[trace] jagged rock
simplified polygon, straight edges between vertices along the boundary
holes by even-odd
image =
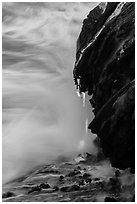
[[[41,188],[46,189],[50,188],[50,185],[46,183],[47,184],[44,183],[42,183],[38,186]]]
[[[7,198],[15,196],[15,194],[13,192],[9,191],[8,192],[2,193],[2,198]]]
[[[42,190],[43,189],[49,189],[50,187],[50,185],[48,184],[42,183],[36,186],[34,186],[28,191],[28,195],[29,194],[33,192],[38,192]]]
[[[59,179],[62,180],[64,179],[64,176],[61,175]]]
[[[94,181],[100,181],[100,178],[94,178]]]
[[[60,191],[64,192],[68,192],[69,190],[69,186],[64,186],[60,188]]]
[[[84,173],[83,175],[83,179],[87,179],[87,178],[91,177],[91,174],[87,173]]]
[[[61,187],[61,189],[60,190],[64,192],[77,191],[80,189],[80,186],[79,186],[75,184],[71,186],[67,186]]]
[[[114,178],[110,178],[108,184],[108,190],[112,191],[113,192],[119,193],[121,190],[121,184],[119,180],[117,178],[113,177]]]
[[[75,170],[71,172],[66,176],[71,177],[72,177],[76,175],[82,173],[78,170]]]
[[[74,80],[80,92],[86,92],[93,97],[90,100],[91,104],[94,109],[95,118],[89,123],[89,128],[93,133],[97,134],[100,139],[100,144],[106,157],[109,157],[113,166],[122,169],[131,168],[131,172],[134,172],[135,166],[135,109],[135,66],[135,3],[118,3],[108,3],[104,6],[104,10],[100,5],[89,13],[86,20],[84,20],[82,29],[78,41],[76,60],[74,71]]]
[[[76,169],[81,170],[81,167],[79,166],[76,167],[78,168]]]
[[[59,189],[59,187],[55,186],[54,186],[53,190],[56,191],[60,190]]]
[[[84,180],[85,179],[83,179],[79,181],[79,185],[85,185]]]
[[[88,183],[91,183],[92,179],[90,178],[89,178],[85,180],[87,184]]]
[[[41,187],[37,186],[33,187],[32,186],[31,190],[28,191],[28,194],[35,192],[37,192],[41,191]]]
[[[108,3],[108,5],[104,13],[103,5],[101,4],[93,9],[89,14],[85,20],[84,19],[82,30],[80,34],[79,38],[77,42],[77,53],[90,42],[96,34],[101,28],[109,16],[115,9],[118,3]]]
[[[121,176],[115,176],[120,173],[116,169],[116,175],[111,177],[109,182],[108,174],[105,176],[101,175],[95,177],[95,169],[99,167],[99,170],[102,166],[102,163],[94,165],[90,168],[86,164],[86,169],[84,164],[79,164],[81,169],[81,173],[73,177],[65,177],[62,182],[59,182],[59,177],[62,175],[66,175],[73,170],[77,169],[77,164],[73,163],[68,169],[68,165],[63,163],[58,165],[58,163],[53,165],[62,173],[59,175],[51,175],[50,172],[48,176],[47,174],[41,176],[41,173],[39,176],[37,173],[40,169],[36,169],[32,172],[26,175],[28,178],[21,182],[17,181],[6,185],[3,190],[6,194],[6,190],[7,190],[16,194],[11,194],[7,195],[12,197],[3,197],[3,202],[54,202],[59,202],[67,200],[67,198],[70,198],[70,201],[74,202],[78,201],[89,202],[103,202],[105,197],[111,197],[116,198],[117,202],[131,202],[134,194],[134,175],[130,174],[129,176],[129,170],[124,171],[120,170]],[[121,186],[120,190],[117,184],[117,181],[122,181]],[[53,164],[49,165],[48,164],[46,168],[50,170]],[[91,177],[86,176],[83,180],[83,174],[85,173]],[[48,184],[51,188],[44,188]],[[124,183],[122,182],[124,178]]]
[[[117,178],[121,176],[121,172],[118,170],[116,170],[115,173],[115,177],[117,177]]]
[[[47,173],[47,174],[51,173],[52,174],[56,174],[61,173],[57,170],[48,170],[44,169],[40,171],[39,172],[39,173],[43,173],[43,174]]]
[[[69,190],[72,191],[77,191],[81,188],[79,186],[75,184],[76,185],[72,185]]]

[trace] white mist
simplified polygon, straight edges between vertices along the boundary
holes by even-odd
[[[30,170],[38,165],[49,163],[56,160],[59,156],[70,157],[75,156],[79,150],[79,145],[81,141],[87,133],[86,128],[86,111],[82,104],[81,98],[77,96],[72,77],[72,71],[75,58],[76,40],[81,29],[82,21],[88,13],[97,3],[46,3],[41,5],[40,3],[4,3],[3,5],[5,16],[3,23],[3,111],[3,138],[2,142],[3,176],[3,183],[7,182],[15,178],[23,175]],[[5,15],[5,10],[8,14]]]

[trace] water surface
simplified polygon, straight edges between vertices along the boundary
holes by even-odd
[[[17,3],[3,3],[3,9],[2,16],[3,20],[2,31],[3,36],[2,40],[3,44],[2,48],[3,50],[2,54],[3,70],[2,72],[3,78],[2,84],[3,98],[3,182],[6,182],[25,173],[33,168],[46,162],[51,162],[55,160],[60,156],[71,157],[78,153],[80,141],[85,137],[86,133],[85,129],[86,113],[85,109],[82,104],[82,100],[77,96],[72,76],[72,70],[74,66],[75,59],[76,41],[82,25],[82,22],[89,12],[97,3],[47,3],[30,3],[23,2]]]

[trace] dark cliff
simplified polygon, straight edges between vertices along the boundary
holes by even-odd
[[[92,133],[96,133],[100,139],[101,146],[106,157],[109,157],[113,166],[122,169],[131,168],[131,172],[134,172],[135,166],[135,92],[135,36],[135,3],[114,3],[101,4],[91,11],[87,17],[83,22],[83,26],[77,42],[77,48],[76,61],[74,71],[74,80],[80,92],[86,92],[93,97],[90,101],[94,111],[95,117],[88,126]]]

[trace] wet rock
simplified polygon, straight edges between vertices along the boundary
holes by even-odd
[[[33,192],[38,192],[42,190],[43,189],[49,189],[50,187],[50,185],[46,183],[47,184],[44,183],[42,183],[36,186],[34,186],[28,191],[28,195],[29,194]]]
[[[80,186],[76,185],[72,185],[69,190],[70,191],[78,191],[80,188]]]
[[[135,76],[135,2],[119,3],[113,3],[109,2],[104,8],[104,10],[99,6],[92,10],[84,21],[83,24],[82,30],[79,36],[77,48],[76,61],[74,71],[74,79],[80,93],[82,92],[86,92],[90,95],[92,95],[92,99],[90,101],[94,110],[95,117],[89,125],[89,129],[100,138],[99,142],[103,150],[103,154],[108,158],[109,158],[113,166],[120,169],[130,168],[134,174],[135,168],[135,80],[134,82]]]
[[[60,191],[64,192],[68,192],[69,190],[69,186],[63,186],[65,187],[61,187],[60,190]]]
[[[50,188],[50,185],[48,184],[42,183],[38,186],[41,188],[46,189]]]
[[[111,197],[106,197],[104,201],[107,202],[117,202],[117,200],[115,198]]]
[[[79,186],[75,184],[76,185],[69,186],[65,186],[60,189],[62,192],[66,192],[77,191],[80,189],[80,186]]]
[[[13,192],[9,191],[7,192],[2,193],[2,198],[7,198],[15,196],[15,194]]]
[[[115,9],[118,3],[114,3],[110,4],[106,7],[105,12],[103,10],[101,5],[100,5],[96,7],[91,11],[87,17],[83,22],[83,25],[82,30],[79,36],[77,43],[77,55],[84,46],[88,44],[99,30],[100,30],[104,23],[111,14]]]
[[[104,189],[106,184],[105,183],[104,181],[98,181],[100,182],[96,182],[96,184],[95,184],[97,188],[99,188]]]
[[[78,168],[76,169],[81,170],[81,167],[79,166],[76,167]]]
[[[38,186],[34,186],[36,187],[32,187],[31,190],[28,191],[28,194],[35,192],[37,192],[41,191],[42,188]]]
[[[86,158],[93,156],[87,152],[86,153]]]
[[[121,175],[121,173],[118,169],[117,171],[116,169],[115,174],[116,177],[120,177]]]
[[[82,173],[78,170],[75,170],[71,172],[66,176],[71,177],[72,177],[76,175]]]
[[[61,173],[57,170],[49,170],[45,169],[47,170],[44,169],[40,171],[39,172],[39,173],[48,174],[56,174]]]
[[[64,179],[64,176],[61,175],[59,179],[62,180]]]
[[[79,185],[85,185],[84,179],[83,179],[79,181]]]
[[[94,181],[100,181],[100,178],[94,178]]]
[[[89,178],[91,175],[92,174],[86,173],[83,174],[83,179]]]
[[[89,178],[85,180],[87,184],[88,183],[91,183],[92,179],[90,178]]]
[[[48,189],[41,189],[41,191],[39,192],[44,193],[53,193],[54,191],[55,190],[50,188]]]
[[[56,186],[54,187],[53,188],[54,191],[58,191],[59,189],[60,188]]]
[[[114,178],[110,178],[108,183],[108,187],[110,191],[117,193],[120,193],[121,189],[121,184],[119,180],[117,178],[113,177]]]

